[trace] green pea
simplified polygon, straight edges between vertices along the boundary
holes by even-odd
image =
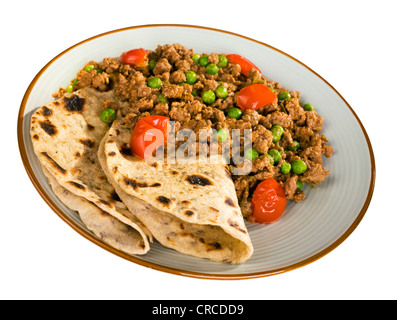
[[[223,55],[219,55],[218,58],[218,67],[220,67],[221,68],[226,66],[228,62],[228,61],[227,57]]]
[[[265,154],[265,155],[269,160],[271,165],[274,165],[274,158],[269,154]]]
[[[307,166],[305,162],[299,159],[292,162],[291,167],[292,165],[292,171],[296,174],[302,174],[307,170]]]
[[[274,164],[277,165],[278,163],[282,158],[280,151],[279,151],[276,149],[272,149],[268,151],[268,154],[273,157],[274,161]]]
[[[279,93],[277,97],[278,97],[278,100],[286,100],[291,98],[291,96],[289,92],[288,91],[284,91],[284,92]]]
[[[210,63],[212,64],[208,64],[208,66],[206,68],[206,73],[213,75],[217,74],[219,70],[218,66],[216,64]]]
[[[87,72],[89,72],[95,68],[95,66],[91,64],[86,66],[85,66],[84,70]]]
[[[149,60],[149,69],[152,71],[155,67],[157,63],[155,60]]]
[[[278,142],[281,138],[284,132],[284,130],[281,126],[277,125],[276,125],[271,128],[271,131],[273,135],[273,142]]]
[[[68,85],[66,89],[66,92],[70,93],[73,92],[74,88],[78,81],[78,79],[75,79],[72,84]]]
[[[291,170],[291,164],[285,161],[284,161],[282,165],[281,166],[281,172],[284,174],[288,174]]]
[[[198,63],[201,56],[199,55],[201,54],[195,54],[192,56],[192,60],[196,63]]]
[[[198,59],[198,64],[199,62],[200,66],[205,67],[209,64],[208,56],[202,56]]]
[[[99,68],[96,69],[97,74],[99,74],[103,73],[103,70]]]
[[[298,180],[297,179],[296,186],[297,184],[297,189],[295,190],[301,190],[303,188],[303,184],[302,181]]]
[[[74,85],[70,84],[66,87],[66,92],[71,93],[73,90],[73,86]]]
[[[244,156],[248,159],[252,161],[257,159],[259,157],[259,153],[256,149],[252,148],[247,149],[244,153]]]
[[[273,92],[276,90],[274,88],[270,87],[267,87]]]
[[[162,82],[159,78],[155,77],[151,77],[153,78],[150,78],[148,82],[148,86],[152,88],[157,88],[161,87],[162,83]]]
[[[101,112],[100,117],[102,121],[109,124],[113,122],[116,118],[116,111],[112,109],[108,108],[110,109],[106,109]]]
[[[190,71],[185,72],[186,80],[187,83],[190,84],[194,84],[196,82],[197,78],[197,74],[193,71],[190,70]]]
[[[208,91],[204,91],[202,94],[202,98],[204,103],[208,105],[209,105],[215,102],[216,98],[215,93],[213,91],[209,90]]]
[[[215,93],[217,97],[223,99],[227,97],[228,96],[228,92],[227,88],[221,85],[216,88]]]
[[[306,111],[311,111],[315,110],[312,104],[308,103],[303,105],[303,109]]]
[[[196,92],[194,91],[193,91],[190,93],[194,96],[198,96]]]
[[[168,101],[167,97],[166,97],[162,94],[161,93],[158,97],[158,101],[161,103],[168,103]]]
[[[225,129],[221,128],[221,129],[217,131],[216,136],[217,140],[223,142],[227,141],[227,140],[229,136],[229,131]]]
[[[237,108],[232,108],[228,111],[227,116],[231,118],[238,119],[242,116],[242,112],[241,109]]]
[[[293,145],[291,146],[287,146],[287,149],[290,151],[295,151],[299,149],[300,145],[298,141],[294,140],[293,143]]]

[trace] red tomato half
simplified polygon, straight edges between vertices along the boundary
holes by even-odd
[[[240,108],[242,110],[250,109],[254,110],[260,108],[269,104],[273,102],[277,99],[277,95],[272,91],[265,85],[261,84],[253,84],[248,86],[241,89],[237,95],[237,104]]]
[[[255,222],[263,224],[269,224],[274,222],[278,220],[282,215],[286,207],[287,201],[286,196],[283,189],[279,183],[273,178],[269,178],[269,179],[262,181],[257,187],[254,192],[252,200],[253,207],[253,211],[252,215]]]
[[[229,62],[236,64],[239,64],[241,68],[241,73],[246,76],[248,76],[248,71],[253,68],[257,70],[261,73],[260,69],[253,64],[252,62],[240,55],[236,54],[230,54],[226,56]]]
[[[158,148],[164,144],[167,138],[167,124],[170,119],[167,117],[154,115],[150,115],[142,118],[137,122],[131,135],[130,141],[130,145],[132,153],[142,158],[142,159],[146,159],[152,156],[154,151]]]
[[[125,64],[134,65],[138,66],[139,65],[143,63],[147,59],[148,55],[148,54],[147,50],[140,48],[139,49],[135,49],[122,53],[120,57],[121,62]]]

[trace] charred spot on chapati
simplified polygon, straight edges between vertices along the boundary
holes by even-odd
[[[38,140],[39,140],[39,137],[36,133],[33,137],[33,139]]]
[[[117,154],[113,151],[109,153],[108,152],[108,156],[114,156]]]
[[[156,200],[165,205],[169,205],[171,202],[172,201],[168,198],[164,196],[158,196],[156,199]]]
[[[226,176],[232,180],[232,176],[228,168],[226,166],[225,169]]]
[[[93,131],[95,128],[93,125],[87,124],[87,128],[89,131]]]
[[[98,200],[103,204],[107,206],[110,206],[110,203],[107,201],[102,199]]]
[[[186,215],[190,217],[190,216],[194,215],[194,212],[190,210],[187,210],[183,213]]]
[[[155,168],[159,167],[158,166],[158,163],[156,162],[154,162],[149,165]]]
[[[225,204],[226,204],[232,207],[236,207],[236,205],[233,200],[228,197],[226,197],[225,200]]]
[[[125,177],[124,180],[125,183],[130,186],[134,188],[135,189],[137,188],[137,184],[135,180],[131,179]]]
[[[54,113],[53,112],[52,110],[45,106],[43,106],[42,109],[42,115],[46,117],[50,116]]]
[[[161,185],[160,183],[156,182],[150,185],[149,185],[145,182],[139,182],[134,179],[132,179],[125,177],[124,180],[125,183],[130,186],[134,188],[135,189],[139,188],[156,187],[160,187]]]
[[[43,154],[52,164],[57,170],[63,174],[66,174],[66,170],[61,167],[56,161],[49,156],[47,152],[42,152],[42,156]]]
[[[228,222],[230,226],[235,228],[241,232],[246,233],[246,231],[244,229],[240,228],[240,227],[237,222],[235,222],[230,219],[228,219]]]
[[[191,175],[186,178],[186,179],[190,184],[195,185],[204,186],[213,185],[213,183],[207,178],[203,176],[199,175]]]
[[[90,148],[93,148],[95,144],[95,143],[92,139],[86,138],[88,139],[80,139],[79,141],[86,146]]]
[[[219,210],[211,206],[209,206],[209,208],[210,210],[215,212],[219,212]]]
[[[78,158],[82,155],[78,152],[76,152],[75,155],[76,158]]]
[[[81,98],[76,95],[72,95],[70,98],[66,97],[64,97],[65,106],[67,110],[72,112],[74,111],[81,112],[84,106],[85,99],[83,98]]]
[[[207,247],[207,251],[218,250],[220,250],[222,248],[221,244],[217,243],[219,242],[213,242],[215,243],[211,243],[207,244],[208,248]]]
[[[121,154],[125,155],[126,156],[131,156],[132,154],[131,149],[125,144],[123,144],[120,150]]]
[[[74,181],[68,181],[68,183],[77,188],[82,190],[86,190],[85,186],[82,185]]]
[[[118,195],[114,190],[111,195],[111,198],[115,201],[121,202],[121,200]]]
[[[57,132],[57,128],[48,120],[44,121],[40,121],[39,123],[41,127],[47,134],[51,136],[56,134]]]

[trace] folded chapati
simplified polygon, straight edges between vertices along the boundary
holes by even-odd
[[[149,250],[152,237],[148,230],[127,208],[124,203],[120,201],[113,187],[108,181],[102,169],[97,156],[99,144],[106,133],[109,129],[109,125],[100,120],[100,115],[105,101],[115,99],[112,91],[100,92],[93,89],[85,88],[63,97],[37,109],[31,117],[31,136],[34,149],[55,193],[65,205],[74,210],[78,211],[82,220],[91,231],[104,241],[117,248],[130,254],[144,254]]]
[[[233,182],[225,165],[222,161],[167,164],[159,161],[149,162],[122,151],[129,150],[129,141],[132,129],[116,119],[99,147],[98,157],[109,182],[113,185],[120,198],[130,211],[139,218],[162,245],[186,254],[215,261],[236,264],[241,263],[249,259],[253,252],[253,248],[238,202]]]
[[[145,253],[147,250],[147,246],[144,241],[144,237],[134,228],[129,225],[122,222],[106,212],[102,210],[96,205],[82,197],[77,196],[73,193],[62,187],[54,177],[43,167],[43,172],[47,177],[50,185],[54,193],[65,206],[79,213],[80,218],[87,228],[92,231],[95,235],[106,243],[113,247],[129,254]]]

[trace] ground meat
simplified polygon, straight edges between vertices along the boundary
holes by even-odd
[[[236,176],[238,177],[234,180],[234,184],[239,201],[241,208],[242,206],[243,215],[247,217],[248,216],[252,213],[252,209],[251,202],[249,199],[250,195],[250,189],[252,189],[258,180],[253,176]]]
[[[295,130],[295,137],[300,141],[310,141],[310,139],[314,134],[312,130],[310,128],[306,127],[296,127]]]
[[[155,107],[155,114],[163,116],[167,116],[169,111],[169,107],[167,103],[158,103]]]
[[[279,125],[285,129],[288,128],[292,127],[293,123],[291,115],[288,114],[284,112],[276,111],[271,113],[266,117],[269,117],[269,121],[272,126],[277,125]]]
[[[332,155],[334,150],[332,146],[326,145],[324,143],[323,148],[323,152],[327,158],[330,158]]]
[[[194,51],[179,44],[157,45],[156,50],[148,50],[148,59],[138,66],[124,64],[117,58],[106,58],[101,62],[89,61],[95,67],[88,72],[82,68],[73,81],[75,90],[86,87],[91,87],[102,92],[114,88],[117,103],[104,101],[102,109],[116,109],[132,128],[143,117],[150,115],[159,115],[169,117],[173,122],[173,133],[178,133],[183,129],[190,129],[198,135],[202,129],[210,137],[207,142],[213,141],[218,142],[210,145],[215,151],[228,153],[231,160],[229,164],[241,210],[246,218],[252,214],[252,194],[258,184],[265,179],[274,178],[281,184],[288,200],[298,202],[305,199],[305,192],[297,188],[297,180],[315,186],[323,181],[331,173],[324,168],[322,156],[331,157],[334,150],[324,135],[319,135],[325,120],[315,111],[305,111],[300,104],[300,92],[286,89],[280,83],[267,78],[256,69],[251,69],[246,76],[242,74],[240,65],[229,62],[214,75],[207,73],[206,68],[192,60]],[[237,97],[240,90],[251,84],[263,84],[274,90],[275,94],[287,91],[290,95],[289,99],[281,100],[276,99],[271,103],[256,110],[246,109],[238,120],[227,115],[230,109],[237,107]],[[307,164],[307,170],[303,174],[283,173],[280,167],[286,162],[291,163],[299,158]],[[205,104],[202,98],[202,92],[209,90],[214,92],[221,85],[227,89],[227,96],[222,98],[217,97],[213,103]],[[219,64],[220,52],[198,53],[208,57],[209,63]],[[268,156],[270,148],[280,151],[281,158],[278,163],[273,164]],[[248,147],[254,148],[258,153],[258,157],[252,161],[243,156]],[[284,132],[279,141],[275,140],[271,131],[275,125],[281,126]],[[152,77],[157,77],[163,82],[159,88],[150,88],[147,81]],[[192,84],[186,84],[186,71],[196,72],[197,80]],[[226,141],[220,140],[213,134],[224,128],[229,134]],[[205,145],[205,141],[196,141],[192,147],[199,152]],[[64,87],[52,96],[59,99],[67,92]],[[243,136],[246,129],[253,130],[250,137]],[[149,60],[156,61],[153,69],[149,69]],[[240,169],[240,176],[232,169]],[[176,145],[181,145],[184,141],[178,141]],[[237,140],[237,148],[232,147]],[[234,135],[236,129],[241,130]]]
[[[202,81],[204,86],[203,89],[203,91],[212,90],[210,91],[215,91],[216,89],[219,85],[217,81],[210,79],[203,79]]]
[[[299,101],[296,99],[289,99],[285,104],[285,108],[288,112],[294,122],[298,125],[302,125],[305,123],[306,119],[306,113],[303,108],[299,105]]]
[[[103,70],[107,73],[110,74],[118,70],[120,66],[120,64],[118,60],[114,58],[106,58],[100,63],[99,68]]]
[[[189,71],[191,68],[191,63],[189,61],[185,60],[179,60],[175,62],[175,68],[180,71],[185,72]]]
[[[294,196],[296,192],[297,188],[297,184],[298,176],[296,175],[291,176],[293,177],[288,178],[284,184],[283,185],[287,198],[291,200]]]
[[[170,84],[165,84],[162,88],[162,92],[165,97],[170,98],[176,99],[181,98],[184,90],[182,86],[178,85]]]
[[[172,66],[168,61],[166,58],[163,58],[158,61],[157,61],[155,66],[153,70],[153,74],[156,75],[160,75],[167,72],[170,72],[172,68]]]
[[[315,111],[314,110],[312,111],[307,111],[306,114],[306,120],[307,126],[312,130],[317,132],[322,130],[323,118]]]
[[[118,110],[119,109],[119,105],[113,101],[107,99],[103,101],[102,109],[105,110],[105,109],[109,109]]]
[[[260,153],[265,154],[267,153],[272,143],[273,136],[271,132],[261,125],[258,125],[256,130],[252,132],[252,138],[253,148],[260,152]]]
[[[173,106],[170,111],[169,114],[170,118],[173,120],[180,121],[178,122],[184,123],[190,120],[191,118],[190,114],[187,112],[186,108],[182,108]]]
[[[314,166],[304,173],[300,180],[303,182],[310,183],[308,184],[316,185],[324,181],[326,177],[331,173],[319,164],[315,164]]]
[[[184,72],[180,70],[178,70],[171,73],[171,75],[170,80],[175,83],[182,83],[186,81],[186,77]]]
[[[257,111],[248,109],[248,110],[245,111],[242,117],[242,120],[251,124],[251,127],[256,127],[258,124],[261,116]]]

